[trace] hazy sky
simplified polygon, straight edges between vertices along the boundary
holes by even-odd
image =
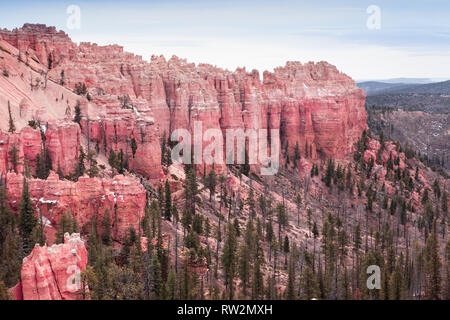
[[[450,0],[407,1],[403,0],[337,1],[326,0],[304,1],[244,1],[187,0],[183,1],[77,1],[49,1],[39,0],[14,2],[0,0],[0,27],[12,28],[22,26],[24,22],[41,23],[54,26],[67,32],[75,42],[88,41],[103,44],[117,43],[123,45],[127,51],[142,55],[146,60],[153,54],[163,54],[169,58],[174,54],[194,62],[204,62],[233,70],[238,66],[244,66],[248,69],[271,70],[289,60],[297,60],[302,62],[326,60],[356,79],[376,79],[402,77],[450,78]],[[67,6],[78,5],[81,11],[80,29],[69,29],[67,25]],[[373,4],[380,8],[380,29],[369,29],[366,24],[370,16],[366,9]]]

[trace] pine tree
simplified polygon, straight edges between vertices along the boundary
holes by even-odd
[[[41,149],[40,153],[36,155],[36,174],[39,179],[47,179],[51,170],[52,170],[52,164],[50,156],[48,149],[44,145]]]
[[[285,266],[287,263],[287,254],[290,252],[289,239],[287,235],[286,234],[284,239],[283,246],[283,251],[285,255]]]
[[[271,217],[269,221],[266,225],[266,232],[265,236],[268,243],[271,243],[274,237],[273,225],[272,224],[272,220]]]
[[[13,144],[12,148],[9,150],[8,155],[8,159],[11,164],[11,169],[16,173],[18,173],[18,165],[20,165],[20,161],[19,150],[16,145],[17,144]]]
[[[57,172],[56,172],[58,175],[60,180],[64,179],[64,175],[62,171],[62,169],[58,160],[58,165]]]
[[[434,220],[433,226],[433,230],[431,234],[427,240],[425,250],[425,295],[426,299],[433,300],[439,300],[441,292],[441,273],[440,275],[441,263],[439,253],[439,243],[437,238],[436,225],[436,220]]]
[[[79,152],[77,164],[76,164],[74,176],[76,180],[80,177],[84,175],[85,171],[86,171],[84,162],[86,157],[86,154],[85,154],[82,146],[79,147]]]
[[[24,177],[23,183],[23,187],[20,205],[19,206],[19,231],[22,238],[23,249],[25,256],[29,254],[33,248],[35,243],[35,239],[33,239],[32,234],[38,223],[33,206],[33,204],[30,198],[28,187],[28,182]]]
[[[63,215],[61,217],[57,224],[57,232],[55,238],[55,243],[64,243],[64,237],[65,233],[67,233],[71,234],[78,231],[77,228],[77,224],[75,220],[72,216],[70,212],[70,210]]]
[[[90,265],[95,266],[96,266],[97,262],[101,262],[102,255],[99,253],[101,252],[100,245],[97,235],[97,224],[96,217],[92,216],[90,221],[89,223],[88,246],[88,261]]]
[[[119,174],[123,174],[124,170],[124,169],[128,169],[128,161],[124,154],[123,149],[120,149],[118,156],[117,166],[116,169],[118,170]]]
[[[207,177],[206,178],[205,186],[208,188],[209,192],[209,200],[211,203],[212,198],[215,194],[215,192],[217,181],[216,173],[215,173],[214,169],[211,169],[208,173]]]
[[[204,219],[202,215],[196,215],[193,217],[192,230],[194,230],[198,235],[203,234],[203,221]]]
[[[234,296],[234,278],[236,274],[236,259],[237,243],[234,228],[230,221],[227,225],[227,235],[226,240],[223,247],[221,263],[222,263],[222,268],[224,272],[226,291],[227,289],[227,295],[230,300],[232,300]]]
[[[342,273],[340,283],[341,283],[340,290],[340,298],[343,300],[348,300],[352,299],[351,295],[350,286],[350,282],[349,275],[347,269],[344,269]]]
[[[136,139],[133,137],[131,140],[131,146],[133,158],[134,158],[138,147],[137,144]]]
[[[439,199],[441,196],[441,191],[440,187],[439,182],[436,178],[433,184],[433,191],[435,196]]]
[[[330,188],[332,181],[333,177],[334,179],[335,167],[334,161],[333,159],[329,159],[328,161],[325,178],[325,182],[328,188],[329,186]]]
[[[8,100],[8,106],[9,122],[9,127],[8,132],[13,133],[16,131],[15,125],[14,122],[11,111],[10,103]]]
[[[111,225],[111,221],[110,214],[108,209],[106,209],[101,223],[102,229],[101,237],[102,239],[102,243],[106,246],[110,246],[112,243],[112,238],[111,233],[112,235]]]
[[[89,150],[87,157],[87,160],[89,164],[89,169],[86,171],[90,178],[98,176],[100,169],[99,171],[98,163],[95,157],[96,156],[96,152],[93,150]]]
[[[189,228],[192,223],[193,218],[191,212],[188,210],[186,208],[183,212],[182,218],[181,221],[183,228],[183,234],[185,234],[185,230]]]
[[[189,263],[188,258],[185,257],[183,261],[183,267],[182,272],[179,272],[177,282],[179,285],[178,287],[179,291],[178,295],[180,299],[188,299],[191,295],[192,282],[188,264]]]
[[[6,286],[11,287],[16,284],[20,276],[20,271],[22,262],[21,255],[21,251],[22,251],[20,238],[16,232],[16,219],[14,214],[12,213],[7,200],[7,193],[2,181],[0,178],[0,282],[3,281]]]
[[[301,194],[297,194],[296,199],[297,215],[297,226],[301,225],[300,224],[300,210],[302,202],[302,199],[300,195]]]
[[[162,154],[162,156],[165,160],[166,165],[168,166],[172,165],[173,161],[172,163],[172,158],[171,149],[169,148],[167,148],[165,154]]]
[[[245,148],[244,153],[244,164],[241,164],[239,168],[239,172],[240,176],[242,174],[246,176],[249,176],[250,170],[249,156],[248,153],[247,148]]]
[[[0,179],[0,244],[4,242],[7,234],[9,230],[14,230],[15,224],[15,218],[8,204],[8,194],[4,185],[2,179]],[[0,245],[0,254],[3,247]]]
[[[336,239],[335,220],[329,211],[323,223],[322,234],[322,245],[325,261],[325,295],[327,298],[331,298],[331,287],[334,273],[335,269],[336,245]]]
[[[266,291],[265,289],[266,299],[269,300],[273,300],[275,299],[274,284],[274,277],[270,276],[268,278],[267,276]]]
[[[429,199],[429,189],[427,188],[426,187],[422,196],[421,202],[423,203],[421,204],[425,204]]]
[[[308,145],[308,141],[306,141],[305,144],[305,158],[308,158],[308,152],[309,150]]]
[[[177,290],[176,285],[176,275],[174,269],[171,267],[169,272],[166,284],[167,288],[167,299],[170,300],[174,300],[177,298],[176,294]]]
[[[117,168],[118,166],[118,161],[117,156],[113,149],[110,149],[108,160],[109,165],[113,168]]]
[[[278,224],[278,240],[280,244],[280,251],[281,249],[282,241],[281,237],[281,233],[282,227],[287,226],[287,218],[286,209],[284,205],[282,204],[278,204],[276,208]]]
[[[170,186],[170,185],[167,179],[165,183],[165,197],[164,213],[166,220],[171,221],[172,207],[172,202]]]
[[[183,184],[184,194],[186,206],[185,207],[193,216],[196,212],[196,204],[200,202],[200,200],[198,197],[199,192],[197,179],[195,171],[192,166],[185,166],[186,178]]]
[[[295,276],[294,263],[292,257],[291,257],[289,261],[288,268],[288,276],[287,285],[285,291],[285,296],[287,300],[294,300],[296,299],[295,280]]]
[[[75,93],[79,95],[85,95],[87,93],[87,89],[85,83],[79,82],[75,84]]]
[[[81,114],[80,101],[77,101],[77,102],[74,108],[74,119],[73,121],[79,124],[80,128],[82,127],[81,124],[81,118],[82,120]]]
[[[315,275],[313,271],[310,266],[305,266],[302,271],[301,275],[300,276],[300,298],[305,300],[318,299],[320,296],[320,291],[319,284]]]
[[[245,241],[243,241],[239,249],[238,258],[238,272],[240,280],[241,280],[240,285],[242,291],[242,295],[245,299],[247,295],[247,290],[249,285],[250,279],[250,272],[251,268],[250,259],[250,251]]]
[[[263,299],[264,291],[264,284],[263,273],[261,270],[261,266],[264,260],[260,257],[256,257],[253,267],[252,280],[252,299]]]
[[[316,239],[317,239],[319,235],[319,231],[317,225],[317,224],[314,220],[312,231],[314,240],[313,249],[313,262],[312,264],[313,272],[315,272],[315,259],[316,243]]]
[[[402,276],[403,276],[402,272],[401,267],[400,265],[397,265],[390,277],[389,282],[389,296],[390,300],[402,300],[404,296],[403,293],[403,285],[404,287]]]
[[[161,161],[161,165],[167,165],[165,160],[166,160],[164,156],[166,153],[167,146],[167,142],[166,131],[164,131],[163,133],[163,137],[162,135],[160,144],[161,152],[161,156],[162,154]]]
[[[187,236],[186,236],[184,240],[186,248],[191,249],[193,250],[191,252],[195,253],[199,251],[200,247],[200,242],[198,233],[196,232],[192,229],[190,229]]]
[[[153,253],[152,256],[149,268],[150,276],[150,297],[154,299],[158,299],[160,294],[161,284],[162,281],[161,276],[161,267],[157,254]]]

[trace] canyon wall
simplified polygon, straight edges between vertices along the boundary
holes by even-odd
[[[129,170],[155,182],[164,177],[161,164],[161,138],[180,128],[193,130],[195,121],[202,121],[202,130],[217,129],[224,133],[228,129],[280,129],[280,141],[271,141],[280,144],[283,158],[292,157],[297,143],[302,157],[308,152],[308,157],[314,159],[343,159],[350,154],[366,125],[365,96],[352,79],[326,62],[311,63],[289,62],[271,72],[265,71],[262,78],[257,70],[249,72],[242,68],[230,71],[206,64],[194,64],[175,56],[167,60],[161,56],[153,56],[149,62],[136,55],[126,52],[118,45],[99,46],[91,43],[74,44],[64,32],[42,25],[25,24],[22,28],[11,30],[0,29],[0,68],[9,72],[0,76],[0,126],[0,173],[7,178],[7,188],[13,208],[17,209],[20,198],[25,162],[34,175],[36,168],[36,158],[44,144],[48,148],[53,170],[60,169],[65,176],[73,173],[78,162],[80,145],[86,150],[94,150],[99,164],[105,166],[98,178],[79,177],[78,182],[61,180],[53,172],[47,180],[30,179],[30,193],[39,211],[54,227],[62,214],[69,210],[82,227],[94,216],[101,217],[107,208],[114,219],[115,239],[120,241],[130,225],[136,228],[144,213],[146,192],[139,180],[126,172],[113,178],[108,163],[109,151],[122,152],[127,161]],[[16,168],[12,168],[11,151],[16,146],[19,160]],[[74,123],[76,106],[80,111],[80,124]],[[33,129],[27,124],[31,120],[38,122],[41,128]],[[80,92],[76,85],[86,84],[86,92]],[[9,133],[11,116],[16,128]],[[9,102],[11,112],[6,108]]]
[[[264,72],[262,80],[257,70],[249,72],[242,68],[233,72],[205,64],[196,65],[174,56],[168,60],[161,56],[153,56],[148,63],[140,57],[126,52],[118,45],[100,46],[89,43],[73,44],[67,36],[41,25],[28,25],[14,31],[0,30],[0,37],[13,45],[20,45],[22,51],[28,51],[42,59],[42,55],[50,53],[54,62],[48,77],[59,83],[64,73],[64,85],[74,90],[76,83],[85,83],[91,98],[89,108],[100,107],[104,110],[93,119],[87,110],[82,115],[93,122],[89,140],[102,146],[103,138],[107,140],[107,148],[122,149],[126,154],[131,155],[130,140],[134,138],[138,143],[139,156],[131,167],[143,174],[154,178],[158,177],[158,160],[161,156],[157,150],[158,139],[178,128],[192,129],[194,121],[203,121],[203,132],[209,128],[224,130],[236,128],[247,129],[281,129],[281,145],[292,155],[297,142],[303,155],[306,143],[312,158],[345,158],[352,150],[354,143],[366,127],[366,114],[364,108],[365,95],[351,78],[341,73],[333,66],[325,62],[313,63],[287,62],[284,67],[275,68],[274,72]],[[126,103],[118,103],[123,95],[129,97]]]

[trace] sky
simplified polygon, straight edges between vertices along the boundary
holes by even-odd
[[[409,1],[401,0],[341,0],[302,1],[286,0],[246,0],[217,1],[213,0],[141,1],[137,0],[125,1],[80,0],[64,1],[35,0],[31,1],[0,1],[0,28],[19,28],[25,23],[44,23],[65,31],[76,42],[94,42],[100,44],[121,44],[128,51],[141,55],[148,60],[152,55],[177,56],[196,63],[207,63],[231,70],[242,66],[249,70],[270,71],[288,61],[328,61],[355,79],[421,78],[450,79],[450,0]],[[68,9],[72,4],[78,7],[80,12],[79,19]]]

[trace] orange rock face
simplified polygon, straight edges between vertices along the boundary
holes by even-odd
[[[45,134],[46,138],[46,147],[48,148],[52,164],[52,168],[56,171],[60,167],[63,174],[68,175],[73,174],[78,157],[81,138],[80,128],[78,124],[70,121],[58,122],[53,121],[48,123]]]
[[[146,191],[135,177],[118,175],[111,179],[106,179],[82,177],[76,182],[65,180],[59,180],[58,175],[51,173],[47,180],[35,179],[29,179],[29,188],[30,196],[38,212],[42,215],[45,222],[54,227],[62,215],[69,211],[76,220],[81,228],[89,228],[91,218],[95,216],[99,222],[103,217],[105,210],[109,210],[112,226],[113,238],[120,241],[132,225],[138,231],[139,223],[145,213]],[[22,190],[23,176],[15,173],[7,173],[7,189],[12,208],[17,210]]]
[[[310,158],[328,158],[343,159],[352,151],[354,143],[366,127],[365,96],[352,79],[325,62],[313,63],[287,62],[284,67],[275,68],[273,72],[264,72],[262,80],[258,71],[247,72],[244,68],[233,72],[205,64],[196,65],[175,57],[168,60],[161,56],[153,56],[149,63],[140,57],[126,52],[118,45],[100,46],[88,43],[74,44],[66,34],[51,27],[27,24],[22,28],[11,31],[0,29],[0,44],[4,50],[1,58],[12,72],[10,77],[0,76],[0,104],[5,104],[11,100],[12,115],[17,125],[17,133],[6,133],[9,114],[0,108],[0,173],[7,174],[8,191],[13,208],[17,208],[21,195],[23,164],[12,170],[8,154],[13,146],[18,147],[18,156],[34,170],[42,144],[40,130],[26,126],[30,119],[40,120],[54,171],[60,168],[64,175],[72,174],[78,160],[79,146],[95,151],[100,164],[106,165],[110,150],[123,153],[131,170],[147,178],[156,180],[162,177],[160,141],[165,132],[167,138],[176,129],[187,129],[192,132],[196,121],[202,122],[202,130],[217,129],[224,133],[228,129],[280,129],[280,141],[275,141],[292,156],[297,142],[303,159],[306,144]],[[52,173],[47,180],[31,179],[29,185],[34,204],[53,228],[62,214],[69,210],[83,228],[95,214],[100,220],[107,208],[113,221],[113,236],[119,241],[130,226],[137,227],[145,207],[145,188],[132,176],[117,176],[113,178],[93,178],[81,177],[78,182],[62,180]],[[89,95],[74,93],[77,83],[85,83]],[[73,121],[75,105],[80,105],[81,127]],[[309,162],[303,160],[299,163],[302,174],[310,172]],[[19,62],[16,56],[25,52],[28,61]]]
[[[57,52],[59,56],[64,55],[68,55],[71,51],[72,53],[75,46],[71,42],[69,37],[63,31],[57,31],[55,27],[50,27],[40,24],[24,24],[22,28],[10,31],[4,30],[0,30],[0,36],[20,51],[24,62],[26,58],[26,52],[28,52],[28,58],[30,59],[36,60],[47,67],[49,62],[49,56],[53,56]]]
[[[9,171],[15,171],[23,174],[25,162],[29,165],[31,172],[34,173],[36,168],[36,157],[40,152],[43,144],[40,129],[34,129],[31,127],[27,126],[21,129],[19,133],[12,133],[0,132],[0,173],[5,173]],[[52,166],[56,172],[59,165],[63,173],[66,175],[73,173],[78,156],[81,136],[78,124],[66,121],[52,121],[43,127],[45,131],[46,145],[49,151],[52,162]],[[17,167],[13,168],[11,160],[11,151],[15,146],[19,152],[17,154],[19,159]]]
[[[24,169],[24,163],[27,161],[32,168],[36,166],[36,155],[41,151],[41,134],[39,129],[33,129],[30,127],[25,127],[18,133],[10,133],[0,132],[0,173],[4,173],[15,170],[20,173],[22,173]],[[10,152],[15,147],[18,151],[17,155],[20,160],[16,168],[13,168],[10,158],[11,156]]]
[[[366,127],[366,115],[364,107],[365,96],[352,79],[325,62],[313,63],[287,62],[284,67],[275,68],[274,72],[264,72],[262,80],[257,71],[248,72],[242,68],[233,72],[205,64],[196,65],[175,57],[168,60],[155,56],[148,63],[138,56],[126,52],[118,45],[103,46],[87,43],[75,44],[65,35],[40,25],[28,25],[13,32],[2,30],[0,36],[12,45],[19,45],[40,56],[50,52],[56,62],[48,76],[56,82],[60,81],[62,70],[65,75],[65,85],[73,89],[78,82],[85,83],[91,96],[91,101],[84,109],[83,118],[90,121],[89,126],[83,126],[83,135],[89,134],[90,143],[107,146],[103,152],[108,153],[110,148],[116,151],[122,149],[130,158],[130,168],[151,178],[157,178],[160,172],[159,138],[166,132],[167,136],[176,129],[180,128],[192,130],[195,121],[202,121],[204,131],[210,128],[222,130],[231,129],[280,129],[280,141],[276,141],[292,155],[297,142],[303,154],[306,143],[311,158],[344,158],[352,151],[354,143]],[[131,139],[137,142],[137,157],[131,157]],[[125,103],[119,103],[119,98],[127,94],[130,99]],[[46,41],[45,51],[40,44],[49,38],[54,40]],[[103,111],[94,116],[94,109]]]
[[[30,255],[24,259],[21,271],[21,283],[17,286],[21,286],[21,290],[15,287],[14,292],[21,292],[23,300],[72,300],[76,299],[81,289],[80,275],[81,271],[85,269],[87,264],[87,251],[85,247],[84,241],[80,239],[80,235],[75,233],[70,235],[66,232],[64,244],[60,244],[49,247],[36,245]],[[21,296],[16,294],[16,298]]]

